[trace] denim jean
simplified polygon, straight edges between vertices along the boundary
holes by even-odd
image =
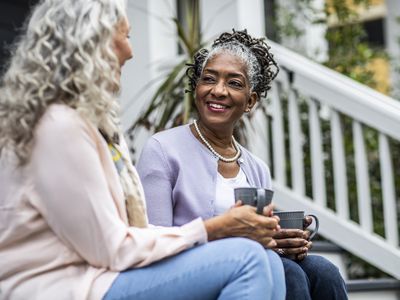
[[[325,258],[317,255],[310,255],[300,262],[296,262],[282,257],[282,260],[285,272],[285,277],[287,289],[286,299],[289,300],[344,300],[348,299],[344,281],[339,272],[338,268]]]
[[[119,274],[104,297],[105,300],[124,299],[131,299],[140,300],[144,299],[153,300],[159,299],[168,300],[199,300],[216,299],[265,300],[269,299],[276,300],[285,298],[285,283],[283,267],[280,258],[273,251],[264,249],[258,243],[242,238],[230,238],[207,243],[203,245],[193,248],[171,257],[142,268],[127,270]]]

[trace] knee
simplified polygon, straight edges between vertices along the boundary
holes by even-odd
[[[265,263],[266,257],[265,251],[263,247],[258,243],[249,239],[245,238],[231,238],[227,240],[229,240],[235,245],[232,245],[235,250],[234,252],[236,253],[240,253],[247,257],[251,260],[257,263],[260,263],[261,261]]]
[[[217,241],[223,245],[220,251],[224,251],[226,255],[232,254],[233,257],[240,257],[249,259],[256,262],[265,261],[266,256],[264,248],[258,243],[249,239],[245,238],[228,238]]]
[[[266,250],[270,260],[271,261],[278,263],[281,265],[282,265],[282,261],[280,257],[275,251],[268,249]]]
[[[284,270],[282,260],[279,255],[275,252],[271,250],[268,249],[266,252],[267,252],[268,257],[272,272],[274,275],[275,276],[282,276],[283,279],[284,277]]]
[[[318,279],[321,281],[328,282],[334,284],[335,282],[342,283],[343,279],[340,273],[338,268],[331,262],[325,258],[321,256],[315,255],[310,255],[305,259],[304,263],[306,272],[310,274],[318,274]]]
[[[245,258],[245,261],[247,261],[247,264],[254,264],[255,267],[260,268],[269,271],[265,273],[270,273],[270,267],[269,258],[265,250],[262,245],[257,242],[251,240],[246,238],[229,238],[228,240],[234,244],[232,246],[235,254]]]
[[[286,281],[288,282],[292,282],[297,283],[301,285],[307,285],[308,283],[308,279],[306,274],[303,269],[299,266],[299,264],[294,261],[291,260],[283,257],[282,260],[283,265],[285,274]]]

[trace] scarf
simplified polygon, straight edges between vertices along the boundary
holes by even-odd
[[[112,158],[118,173],[124,194],[129,226],[144,228],[148,226],[148,222],[143,190],[141,186],[140,180],[137,172],[131,163],[129,159],[126,158],[117,143],[108,142],[108,146],[111,152]]]

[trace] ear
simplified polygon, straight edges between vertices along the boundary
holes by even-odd
[[[253,108],[257,101],[258,100],[258,96],[256,92],[251,92],[250,97],[249,97],[247,105],[246,110],[250,111]]]

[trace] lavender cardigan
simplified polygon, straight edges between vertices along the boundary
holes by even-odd
[[[201,143],[195,137],[191,132],[188,124],[158,133],[151,137],[143,149],[137,165],[137,169],[145,191],[149,220],[151,224],[166,226],[179,226],[199,217],[207,219],[214,215],[213,203],[216,192],[217,168],[218,159]],[[239,160],[240,166],[246,175],[250,186],[271,188],[271,179],[269,170],[265,163],[241,146],[242,155]]]

